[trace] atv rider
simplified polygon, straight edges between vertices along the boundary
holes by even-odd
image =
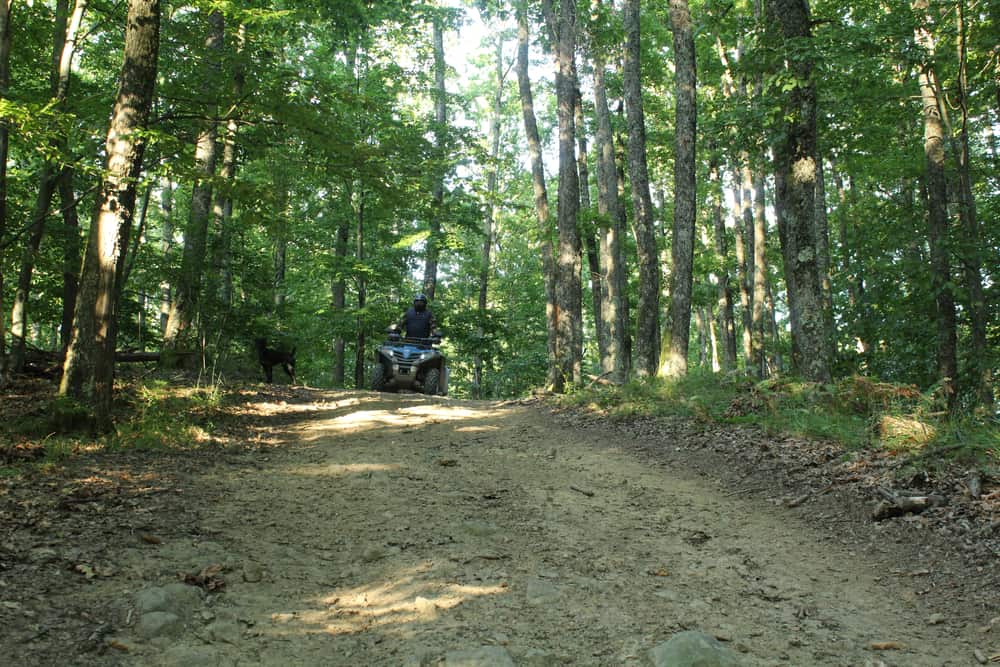
[[[414,298],[412,306],[403,315],[398,325],[399,328],[404,330],[407,338],[430,338],[436,329],[436,323],[432,312],[427,306],[427,297],[421,293]]]

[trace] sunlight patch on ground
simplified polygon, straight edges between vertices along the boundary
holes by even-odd
[[[464,420],[481,420],[499,415],[500,411],[490,411],[438,404],[419,404],[390,409],[359,410],[327,419],[320,419],[304,425],[301,430],[305,432],[328,431],[339,431],[352,432],[381,427],[411,427],[428,423],[437,423]],[[477,426],[468,428],[488,429],[497,427]]]
[[[355,463],[351,464],[332,464],[314,465],[295,467],[288,470],[289,474],[316,477],[340,477],[371,472],[390,471],[400,470],[402,466],[398,464],[370,463]]]
[[[475,585],[465,585],[434,580],[422,580],[417,578],[425,568],[416,568],[392,581],[334,591],[314,600],[321,608],[271,614],[271,620],[278,635],[323,633],[332,635],[351,634],[378,628],[387,629],[413,623],[433,622],[441,614],[469,600],[485,596],[506,594],[509,590],[506,583]]]
[[[454,429],[457,432],[477,433],[478,432],[491,432],[500,430],[500,426],[491,426],[481,425],[479,426],[466,426],[458,427]]]

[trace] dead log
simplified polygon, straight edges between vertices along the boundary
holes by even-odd
[[[932,495],[917,495],[903,496],[897,495],[885,489],[879,488],[879,493],[885,498],[876,506],[872,516],[874,522],[907,514],[915,514],[920,513],[932,507],[944,505],[943,497]]]

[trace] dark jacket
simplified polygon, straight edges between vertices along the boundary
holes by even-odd
[[[432,311],[428,307],[421,311],[417,311],[414,307],[410,307],[405,313],[399,323],[399,327],[405,331],[406,337],[413,338],[429,338],[432,332],[436,329],[436,325]]]

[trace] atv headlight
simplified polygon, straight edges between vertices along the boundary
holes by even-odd
[[[420,354],[420,360],[425,360],[430,358],[434,355],[433,351],[427,351]]]

